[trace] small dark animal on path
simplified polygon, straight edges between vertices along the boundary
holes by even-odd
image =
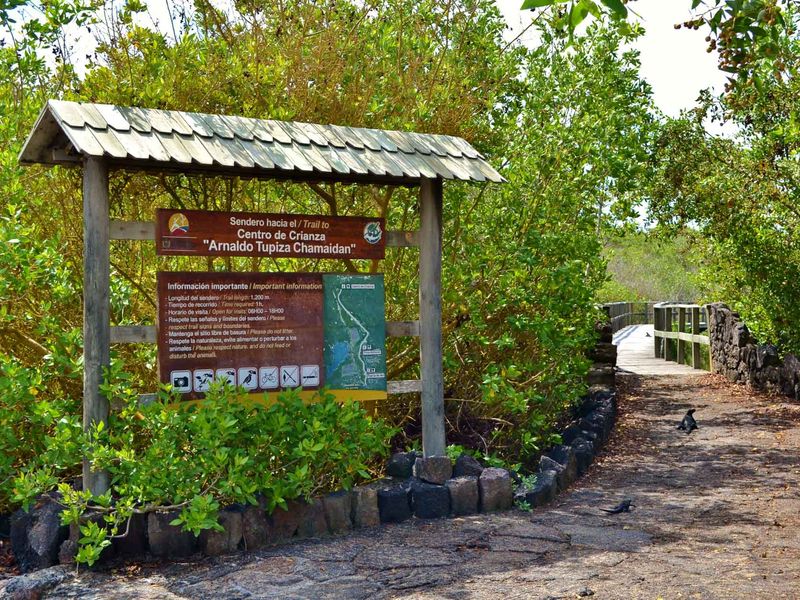
[[[600,510],[610,514],[618,514],[624,512],[630,512],[631,507],[636,507],[632,503],[632,499],[625,499],[617,505],[611,509],[607,509],[601,508]]]
[[[652,336],[649,332],[645,332],[645,336],[649,338],[649,337],[653,337]]]
[[[693,415],[695,413],[695,409],[689,409],[679,425],[678,425],[677,429],[685,431],[688,436],[693,430],[699,429],[697,423]]]

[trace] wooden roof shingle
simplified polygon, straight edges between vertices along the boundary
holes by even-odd
[[[141,170],[199,172],[305,181],[314,180],[335,180],[349,182],[415,184],[422,178],[437,178],[481,182],[505,182],[504,178],[464,139],[451,136],[248,118],[237,116],[205,114],[167,110],[50,100],[43,109],[19,156],[20,164],[69,164],[86,157],[105,157],[111,166]]]

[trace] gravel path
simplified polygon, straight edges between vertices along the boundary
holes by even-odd
[[[585,477],[552,505],[529,513],[519,511],[429,522],[414,521],[315,542],[304,542],[259,552],[192,563],[132,567],[71,577],[44,597],[49,598],[157,599],[354,598],[503,598],[717,598],[800,598],[800,406],[731,386],[713,375],[621,379],[620,421],[609,445]],[[689,405],[695,407],[700,429],[689,437],[676,431],[675,425]],[[610,516],[597,510],[631,496],[637,506],[633,513]]]

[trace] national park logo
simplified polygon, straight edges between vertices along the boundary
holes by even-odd
[[[169,218],[168,227],[171,234],[186,234],[189,230],[189,220],[183,213],[175,213]]]
[[[382,236],[382,232],[380,222],[370,222],[365,225],[363,236],[366,241],[371,244],[377,244],[381,240]]]

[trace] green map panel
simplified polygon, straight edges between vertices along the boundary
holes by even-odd
[[[383,275],[323,275],[324,303],[324,348],[325,384],[332,389],[386,390],[385,316]]]

